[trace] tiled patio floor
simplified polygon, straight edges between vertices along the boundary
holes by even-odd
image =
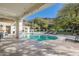
[[[61,40],[57,40],[43,41],[40,42],[36,41],[28,41],[30,40],[22,41],[18,41],[17,39],[15,40],[2,40],[0,43],[0,56],[78,56],[79,54],[79,43],[68,41]]]

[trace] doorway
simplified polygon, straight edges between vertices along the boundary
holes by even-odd
[[[6,26],[6,30],[7,34],[11,34],[11,26]]]

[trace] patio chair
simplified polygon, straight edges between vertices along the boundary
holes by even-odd
[[[57,34],[57,32],[52,31],[48,31],[44,34]]]
[[[77,35],[72,38],[67,37],[65,40],[66,41],[68,41],[79,42],[79,35]]]
[[[76,35],[75,37],[75,41],[79,41],[79,35]]]

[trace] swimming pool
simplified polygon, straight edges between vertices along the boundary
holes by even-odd
[[[46,40],[56,40],[58,38],[56,36],[52,36],[43,34],[27,34],[25,37],[26,39],[31,40],[43,41]]]

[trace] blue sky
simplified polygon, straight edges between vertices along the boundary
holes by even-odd
[[[57,3],[53,5],[42,10],[36,13],[35,13],[25,19],[31,20],[35,18],[53,18],[57,17],[57,13],[59,12],[59,9],[60,11],[63,6],[63,4],[59,3]]]

